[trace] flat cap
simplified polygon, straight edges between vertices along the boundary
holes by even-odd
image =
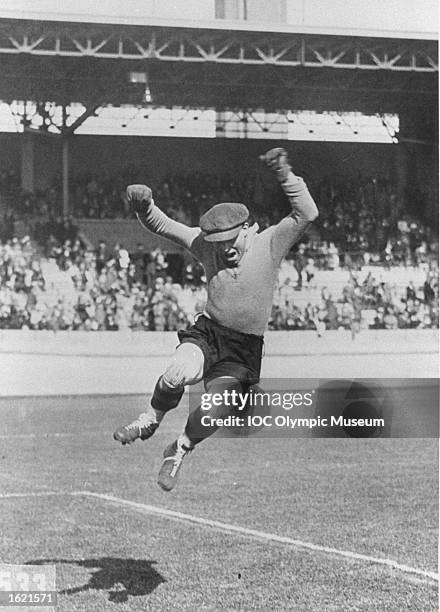
[[[246,206],[241,203],[220,203],[215,205],[200,217],[200,226],[204,234],[204,240],[210,242],[215,242],[227,240],[234,238],[239,234],[241,227],[249,218],[249,212]]]

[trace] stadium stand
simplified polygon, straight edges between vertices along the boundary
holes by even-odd
[[[137,251],[130,254],[120,243],[111,243],[101,240],[96,250],[80,241],[75,226],[65,223],[57,227],[64,238],[62,242],[50,234],[44,250],[31,242],[29,235],[20,240],[16,236],[4,240],[0,248],[0,328],[68,330],[146,330],[169,331],[183,328],[192,322],[195,313],[202,311],[206,297],[203,270],[196,262],[188,263],[178,272],[160,248],[146,254],[140,244]],[[435,262],[417,262],[414,266],[389,269],[379,266],[365,266],[356,271],[353,267],[330,270],[315,269],[309,256],[303,272],[295,258],[288,258],[282,266],[269,329],[315,329],[320,336],[326,329],[351,329],[353,334],[362,329],[429,328],[438,326],[438,272]],[[305,277],[302,283],[297,282],[300,276]]]
[[[1,328],[100,330],[175,330],[189,325],[197,311],[203,310],[205,296],[203,269],[177,246],[147,232],[129,215],[124,186],[142,178],[139,171],[132,167],[113,177],[106,174],[77,176],[72,181],[73,218],[61,218],[55,214],[59,209],[60,189],[56,183],[33,194],[20,192],[16,171],[5,169],[0,173],[0,199],[3,215],[1,257]],[[320,219],[291,253],[282,266],[269,329],[315,329],[320,335],[327,329],[351,329],[354,333],[362,328],[388,329],[438,327],[438,235],[424,217],[406,209],[398,200],[392,180],[376,177],[343,178],[334,175],[310,185],[321,212]],[[263,228],[281,218],[287,209],[282,194],[266,188],[250,174],[238,175],[196,172],[184,174],[171,174],[153,183],[156,202],[170,216],[186,224],[197,224],[199,216],[214,203],[223,200],[241,200],[248,205],[254,217]],[[377,225],[378,211],[382,222]]]

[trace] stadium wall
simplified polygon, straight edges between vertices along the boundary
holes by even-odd
[[[130,394],[150,393],[164,368],[177,343],[176,333],[172,332],[119,333],[115,332],[42,332],[2,330],[0,334],[0,396],[76,395],[81,394]],[[268,378],[432,378],[438,377],[438,330],[400,330],[378,331],[362,331],[353,341],[348,331],[327,332],[321,339],[313,332],[267,332],[265,339],[265,351],[261,377]]]

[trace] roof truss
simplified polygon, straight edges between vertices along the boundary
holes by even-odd
[[[349,37],[338,36],[235,31],[201,30],[180,28],[138,27],[80,24],[63,24],[9,20],[0,20],[0,53],[71,57],[89,57],[107,59],[142,60],[158,60],[164,62],[179,62],[254,65],[264,65],[315,68],[400,71],[405,72],[438,72],[437,41]]]

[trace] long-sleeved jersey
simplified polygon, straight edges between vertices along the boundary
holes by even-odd
[[[270,316],[274,290],[277,282],[279,266],[291,247],[297,242],[309,223],[318,216],[318,211],[303,179],[290,172],[286,180],[281,185],[292,206],[292,212],[278,223],[259,233],[257,223],[250,227],[247,237],[245,251],[236,268],[228,268],[216,252],[213,243],[204,240],[202,230],[198,227],[189,227],[171,219],[157,207],[153,203],[146,213],[138,216],[139,220],[148,230],[165,237],[186,248],[203,264],[207,279],[207,295],[206,314],[220,324],[241,332],[263,336]]]

